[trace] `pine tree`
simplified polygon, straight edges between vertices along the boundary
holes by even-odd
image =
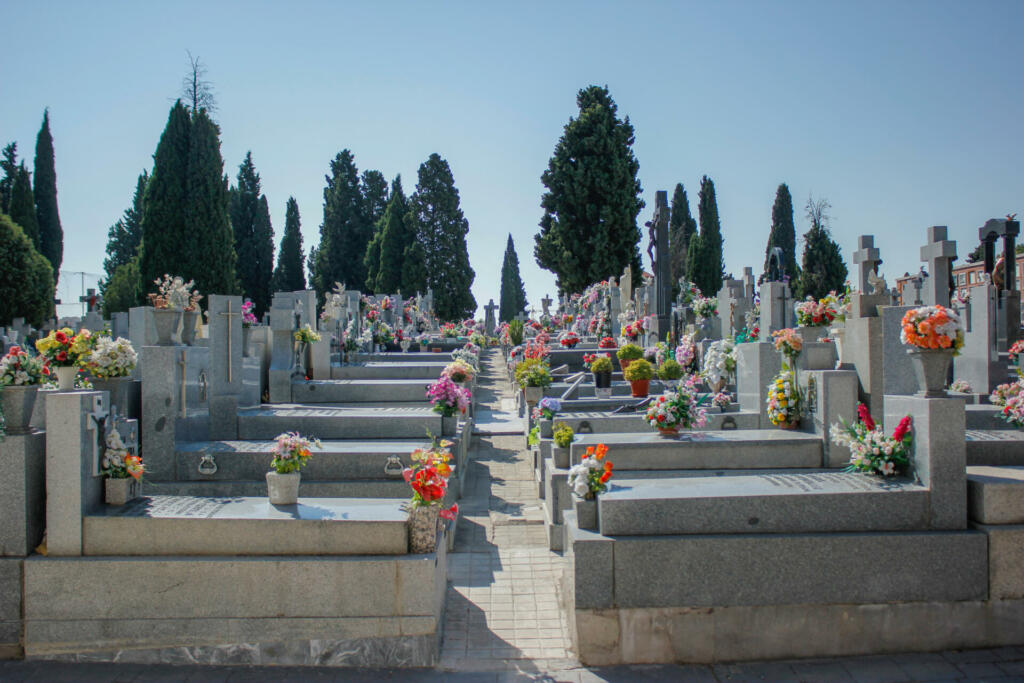
[[[475,313],[476,303],[470,288],[476,276],[469,263],[466,241],[469,226],[459,205],[459,195],[448,163],[434,152],[419,168],[417,188],[410,201],[410,211],[417,241],[423,244],[427,284],[433,289],[436,313],[441,320],[460,320]]]
[[[49,261],[36,251],[31,241],[19,225],[13,222],[9,216],[0,213],[0,322],[6,323],[17,317],[23,317],[32,325],[41,326],[44,319],[52,315],[54,294],[54,279]]]
[[[152,174],[146,188],[142,221],[142,238],[139,269],[143,294],[153,291],[153,281],[172,272],[183,275],[178,266],[185,263],[185,242],[194,241],[198,236],[190,236],[186,230],[185,217],[187,198],[187,183],[191,125],[187,109],[179,100],[171,109],[167,123],[156,149]]]
[[[402,289],[402,283],[405,248],[415,240],[415,234],[407,222],[409,207],[399,175],[394,180],[391,187],[390,198],[380,223],[379,262],[379,271],[376,282],[376,291],[387,294],[392,294],[401,290],[404,297],[413,293]]]
[[[679,279],[687,276],[686,267],[690,240],[697,232],[697,225],[691,214],[687,194],[682,184],[678,183],[675,188],[671,202],[669,229],[669,246],[673,287],[676,287]]]
[[[126,264],[137,256],[142,237],[142,221],[145,193],[149,177],[148,172],[144,170],[138,177],[136,186],[131,205],[117,222],[109,228],[106,250],[107,255],[104,261],[104,269],[108,282],[119,267]],[[104,286],[101,281],[101,291]]]
[[[811,223],[811,229],[804,235],[805,244],[803,256],[803,265],[800,281],[800,297],[810,296],[817,300],[823,298],[831,291],[842,292],[848,273],[838,245],[831,237],[829,227],[830,219],[829,210],[831,206],[825,198],[816,201],[810,196],[805,207],[807,217]]]
[[[591,86],[578,92],[579,118],[569,120],[541,179],[547,190],[540,201],[544,212],[535,241],[534,255],[539,265],[555,274],[560,292],[579,292],[589,285],[620,273],[626,265],[634,265],[635,277],[640,278],[639,231],[636,219],[645,202],[640,199],[641,187],[637,177],[639,165],[633,153],[634,131],[628,117],[621,121],[617,118],[617,108],[606,87]]]
[[[769,258],[773,247],[780,247],[784,253],[783,267],[784,274],[789,277],[791,285],[795,288],[799,282],[799,271],[796,260],[796,243],[792,199],[788,186],[784,183],[778,186],[776,195],[772,210],[772,221],[771,230],[766,248],[764,271],[762,282],[767,275]]]
[[[237,257],[237,272],[243,295],[253,301],[256,316],[260,318],[269,307],[271,296],[271,278],[273,270],[273,234],[265,195],[261,195],[261,179],[255,169],[250,150],[239,167],[236,186],[230,190],[229,212],[234,238],[234,245]]]
[[[691,244],[688,251],[687,272],[689,279],[697,285],[705,296],[715,296],[721,288],[723,276],[723,244],[713,181],[706,176],[702,176],[698,207],[699,213],[700,231],[698,239],[691,238]]]
[[[526,308],[526,294],[519,270],[519,262],[511,234],[509,234],[501,272],[501,285],[499,307],[499,320],[503,322],[511,321]]]
[[[31,241],[36,251],[40,251],[40,236],[30,174],[22,162],[17,171],[13,187],[10,208],[10,218],[23,229],[24,233]]]
[[[312,283],[322,304],[325,292],[330,291],[337,281],[353,289],[364,286],[366,279],[366,269],[364,260],[372,229],[365,219],[363,198],[357,169],[350,151],[346,148],[332,160],[330,166],[331,174],[326,177],[327,184],[324,190],[324,217],[320,229],[320,243],[316,251]]]
[[[277,265],[273,277],[275,291],[298,291],[306,289],[306,280],[303,265],[303,242],[298,205],[294,197],[289,197],[286,206],[286,214],[284,231],[281,242]]]
[[[3,148],[0,160],[0,170],[4,171],[4,176],[0,181],[0,213],[5,213],[9,214],[14,182],[15,182],[18,170],[17,155],[17,143],[13,142]]]
[[[49,125],[48,110],[44,110],[44,118],[36,142],[34,166],[34,198],[39,228],[40,251],[51,263],[56,282],[63,257],[63,232],[58,211],[54,147]]]

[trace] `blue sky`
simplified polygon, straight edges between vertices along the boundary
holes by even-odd
[[[811,192],[832,202],[833,232],[848,263],[858,234],[875,233],[888,279],[919,266],[918,251],[929,225],[946,224],[962,256],[977,244],[977,228],[988,218],[1024,210],[1024,55],[1019,48],[1024,2],[434,2],[348,3],[340,2],[0,2],[5,41],[0,92],[0,145],[14,140],[30,161],[43,108],[50,107],[65,244],[64,269],[100,274],[107,229],[127,207],[138,172],[147,167],[187,66],[186,49],[202,59],[217,93],[226,172],[233,178],[246,151],[252,150],[279,239],[289,194],[299,201],[306,249],[318,239],[324,178],[331,157],[350,147],[360,169],[376,168],[413,190],[418,165],[435,151],[450,162],[470,226],[468,242],[478,304],[498,298],[500,266],[507,234],[513,234],[531,303],[554,291],[554,278],[535,264],[531,251],[540,215],[541,175],[583,86],[602,83],[634,125],[645,208],[638,221],[650,220],[655,192],[683,181],[695,212],[700,177],[707,173],[715,182],[724,238],[726,270],[738,274],[746,264],[761,269],[776,186],[788,182],[794,197],[798,234],[808,227],[801,208]]]

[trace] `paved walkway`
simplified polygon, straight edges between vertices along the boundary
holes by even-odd
[[[466,481],[455,551],[450,554],[445,634],[439,667],[433,670],[361,670],[279,667],[188,667],[132,665],[0,662],[0,681],[138,681],[447,681],[563,681],[577,683],[652,681],[848,681],[858,682],[974,680],[979,681],[1024,681],[1024,647],[953,652],[701,666],[631,666],[584,669],[571,654],[565,610],[560,607],[559,592],[567,561],[548,549],[529,453],[524,448],[521,422],[512,417],[512,398],[497,354],[493,354],[480,384],[478,416],[483,418]]]

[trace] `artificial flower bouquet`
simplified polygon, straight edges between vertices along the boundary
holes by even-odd
[[[828,308],[834,321],[844,322],[851,311],[851,295],[852,291],[849,283],[846,283],[844,290],[840,295],[833,290],[821,300]]]
[[[393,336],[393,332],[391,327],[387,323],[379,322],[373,326],[373,343],[381,345],[386,345],[392,342]]]
[[[608,449],[604,444],[600,444],[595,447],[591,446],[587,448],[581,463],[570,468],[568,479],[568,485],[578,497],[585,499],[594,499],[597,495],[606,491],[608,482],[612,478],[613,463],[605,459]]]
[[[456,360],[447,365],[442,372],[442,376],[449,378],[453,383],[460,384],[472,381],[475,375],[475,368],[468,363],[462,360]]]
[[[674,390],[667,391],[653,400],[648,407],[645,418],[651,427],[661,430],[669,430],[703,428],[707,423],[707,414],[704,406],[708,397],[698,394],[696,377],[691,375]]]
[[[452,354],[453,361],[459,361],[468,365],[473,369],[475,375],[479,373],[479,360],[477,354],[468,348],[455,350]]]
[[[824,299],[816,301],[810,296],[804,301],[799,302],[794,306],[798,325],[805,327],[817,327],[830,325],[836,319],[836,311],[834,307]]]
[[[562,334],[559,340],[560,345],[566,348],[572,349],[579,343],[580,339],[574,332],[569,331]]]
[[[321,340],[321,336],[316,332],[312,330],[311,326],[308,323],[293,333],[294,340],[307,345]]]
[[[534,410],[534,415],[535,419],[553,419],[561,407],[560,401],[552,397],[543,397]]]
[[[76,335],[69,327],[53,331],[46,337],[35,342],[36,350],[46,359],[48,366],[63,367],[79,366],[88,357],[92,349],[93,342],[91,333],[87,329],[83,329]]]
[[[438,444],[435,439],[430,448],[414,450],[410,457],[413,465],[403,470],[403,478],[409,484],[413,491],[409,504],[409,508],[440,506],[447,490],[448,480],[455,467],[449,463],[452,457],[449,448],[452,442],[444,440]],[[449,508],[439,510],[438,514],[442,518],[450,521],[456,518],[458,511],[458,505],[454,504]]]
[[[1021,352],[1024,352],[1024,339],[1022,339],[1017,341],[1009,348],[1008,353],[1010,363],[1016,366],[1018,374],[1021,374],[1020,363],[1020,356]]]
[[[781,353],[790,364],[798,357],[802,350],[803,340],[791,327],[771,333],[774,339],[775,349]]]
[[[8,351],[0,360],[0,386],[30,386],[42,384],[46,378],[46,372],[42,357],[35,355],[30,355],[16,345],[11,347]]]
[[[443,338],[455,338],[459,336],[460,330],[454,323],[448,322],[441,325],[440,330]]]
[[[145,472],[145,467],[140,456],[132,455],[124,443],[120,434],[116,429],[112,429],[106,434],[104,454],[101,463],[100,472],[108,478],[113,479],[126,479],[130,477],[139,482]]]
[[[851,425],[842,419],[831,427],[830,434],[833,444],[850,448],[851,456],[847,471],[891,476],[904,473],[910,464],[909,448],[912,442],[911,428],[912,424],[910,416],[906,416],[900,421],[891,437],[885,435],[881,427],[875,424],[865,405],[861,403],[858,407],[858,420]]]
[[[600,339],[598,343],[598,349],[613,349],[617,347],[615,340],[609,336],[605,336]]]
[[[974,393],[973,389],[967,381],[961,379],[957,379],[952,382],[949,387],[950,391],[958,393],[968,393],[966,394]]]
[[[138,358],[137,354],[129,340],[121,337],[114,339],[105,334],[93,336],[93,347],[88,356],[83,362],[83,367],[94,377],[98,379],[107,379],[128,376],[136,366]]]
[[[601,354],[599,353],[594,353],[592,354],[584,354],[583,359],[583,364],[585,371],[592,371],[592,366],[594,361],[599,357],[604,357],[610,359],[610,354],[606,353]]]
[[[768,417],[773,425],[781,427],[791,427],[797,425],[801,416],[802,396],[793,372],[787,369],[780,372],[770,384],[766,401],[768,409]]]
[[[693,334],[686,334],[681,337],[680,343],[675,349],[674,354],[676,362],[684,369],[693,372],[696,368],[697,352]]]
[[[711,400],[712,405],[722,410],[729,407],[733,403],[732,396],[728,391],[721,391],[714,395]]]
[[[455,416],[456,412],[464,413],[469,406],[471,395],[469,391],[459,386],[446,376],[442,376],[428,387],[426,395],[433,407],[433,411],[438,413],[445,417]]]
[[[250,299],[246,299],[241,306],[242,320],[243,328],[250,328],[258,324],[258,321],[254,313],[254,304]]]
[[[958,355],[964,344],[964,330],[959,315],[955,310],[939,305],[915,308],[907,311],[902,320],[901,342],[906,345],[926,350],[945,349],[952,349],[954,356]]]
[[[702,375],[712,387],[735,373],[737,365],[734,343],[728,339],[721,339],[713,342],[709,345],[704,358]]]
[[[197,311],[202,297],[195,287],[193,279],[187,282],[180,276],[172,276],[165,274],[162,279],[158,278],[154,282],[157,286],[157,293],[149,293],[148,297],[154,308],[161,309],[193,311]]]
[[[718,302],[717,298],[710,297],[698,296],[693,301],[692,307],[696,316],[702,319],[710,318],[718,314]]]
[[[622,327],[620,336],[631,341],[635,341],[639,339],[644,329],[642,321],[634,321]]]
[[[318,449],[323,444],[318,440],[301,436],[298,432],[286,432],[277,436],[271,466],[278,474],[285,474],[299,471],[308,461],[312,454],[312,449],[315,445]]]
[[[1001,408],[1000,418],[1017,428],[1024,427],[1024,377],[1012,383],[1003,384],[996,387],[989,397],[992,404]]]

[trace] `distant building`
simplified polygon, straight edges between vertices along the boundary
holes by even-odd
[[[983,273],[984,261],[976,261],[954,266],[953,271],[953,279],[956,290],[962,298],[966,298],[969,292],[969,288],[982,283],[983,279]],[[914,305],[914,289],[912,281],[916,274],[906,273],[896,281],[896,289],[901,305]],[[1016,258],[1017,272],[1017,289],[1021,289],[1021,284],[1024,280],[1024,254],[1017,254]],[[997,259],[1002,253],[997,254]]]

